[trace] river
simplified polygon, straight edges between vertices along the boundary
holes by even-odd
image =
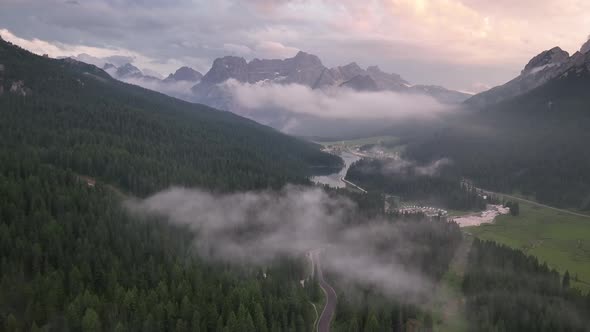
[[[337,172],[335,172],[328,174],[319,175],[311,177],[311,181],[315,183],[327,185],[331,187],[338,188],[343,188],[347,185],[340,179],[346,176],[348,169],[352,163],[361,159],[362,158],[349,152],[343,151],[338,155],[343,159],[344,163],[344,167]]]

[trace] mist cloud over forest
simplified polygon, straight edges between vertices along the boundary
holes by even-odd
[[[417,297],[431,287],[431,281],[419,272],[407,269],[396,257],[396,251],[414,251],[423,249],[409,242],[405,233],[419,230],[382,220],[371,220],[352,224],[351,220],[359,218],[355,204],[342,196],[333,197],[320,189],[288,186],[280,191],[245,192],[229,194],[214,194],[198,189],[172,188],[142,200],[131,200],[125,203],[129,212],[143,216],[160,217],[175,225],[183,226],[195,234],[194,246],[199,255],[207,259],[239,264],[264,265],[279,257],[302,257],[306,252],[317,249],[326,249],[327,257],[321,262],[324,269],[349,282],[378,288],[387,295]],[[391,249],[382,250],[384,245]]]

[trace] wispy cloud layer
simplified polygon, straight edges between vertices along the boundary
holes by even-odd
[[[299,257],[312,250],[325,249],[328,255],[322,262],[323,267],[343,279],[351,282],[379,288],[386,295],[420,296],[432,286],[428,278],[415,271],[409,270],[405,264],[401,264],[398,257],[403,253],[423,249],[408,241],[406,232],[419,231],[410,224],[402,223],[403,227],[395,223],[376,220],[346,225],[346,221],[354,220],[357,215],[355,205],[343,197],[331,197],[321,189],[290,186],[279,192],[247,192],[219,195],[199,190],[175,188],[156,194],[144,200],[127,201],[126,205],[129,211],[137,215],[162,217],[170,223],[188,228],[195,236],[194,246],[203,258],[241,264],[267,264],[280,256]]]
[[[323,90],[310,88],[302,85],[294,84],[285,85],[275,84],[243,84],[231,79],[226,83],[226,87],[242,107],[253,110],[276,109],[298,114],[313,115],[322,118],[351,119],[386,119],[391,120],[409,118],[430,118],[450,110],[433,99],[424,95],[416,95],[405,93],[398,93],[390,91],[372,92],[360,92],[345,88],[338,88]]]

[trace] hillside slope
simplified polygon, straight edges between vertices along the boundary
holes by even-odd
[[[590,209],[590,176],[587,171],[590,167],[590,153],[586,144],[590,139],[590,99],[587,90],[590,85],[590,73],[586,64],[581,64],[548,81],[543,85],[521,95],[489,106],[479,111],[472,111],[450,117],[444,126],[433,129],[408,147],[407,153],[417,159],[451,157],[463,175],[476,181],[483,187],[503,192],[519,192],[555,206],[586,209]]]
[[[44,162],[71,169],[78,173],[101,178],[137,194],[146,194],[173,184],[198,185],[224,190],[246,188],[276,187],[288,182],[303,182],[309,166],[339,164],[338,158],[319,151],[319,147],[282,134],[272,129],[227,112],[222,112],[200,105],[185,102],[115,80],[97,67],[68,59],[56,60],[37,56],[0,40],[0,77],[2,89],[0,100],[0,115],[3,120],[0,124],[0,148],[24,151]]]

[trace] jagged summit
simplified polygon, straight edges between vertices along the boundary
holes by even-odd
[[[321,64],[321,60],[317,56],[303,51],[299,51],[292,60],[293,59],[297,61],[306,62],[310,63]]]
[[[245,82],[248,81],[248,70],[247,68],[248,64],[244,58],[235,56],[226,56],[215,60],[214,61],[212,67],[204,76],[201,81],[207,84],[219,84],[231,78],[235,79],[241,82]]]
[[[118,77],[128,77],[139,76],[143,76],[143,75],[142,71],[138,68],[129,63],[127,63],[122,66],[118,68],[117,67],[116,74]]]
[[[453,102],[451,103],[461,102],[471,96],[462,93],[442,88],[430,89],[416,88],[398,74],[385,72],[375,65],[364,69],[355,61],[343,66],[327,68],[318,56],[303,51],[299,51],[294,57],[285,59],[260,59],[256,58],[248,62],[243,58],[234,56],[228,56],[216,59],[211,68],[199,83],[192,88],[198,101],[210,103],[216,107],[225,108],[214,102],[209,101],[213,96],[223,102],[230,99],[221,91],[216,91],[214,86],[231,79],[241,82],[253,84],[260,82],[279,84],[297,84],[306,86],[313,89],[321,89],[333,87],[347,87],[361,91],[393,91],[411,93],[427,94],[444,103]]]
[[[559,65],[567,61],[570,56],[569,53],[563,50],[559,47],[555,47],[553,48],[542,52],[536,56],[531,59],[527,64],[521,73],[522,74],[528,74],[532,72],[537,72],[549,66],[554,66]]]
[[[196,82],[202,79],[203,75],[199,72],[189,67],[185,66],[179,68],[175,73],[171,73],[165,80],[166,81],[183,81]]]

